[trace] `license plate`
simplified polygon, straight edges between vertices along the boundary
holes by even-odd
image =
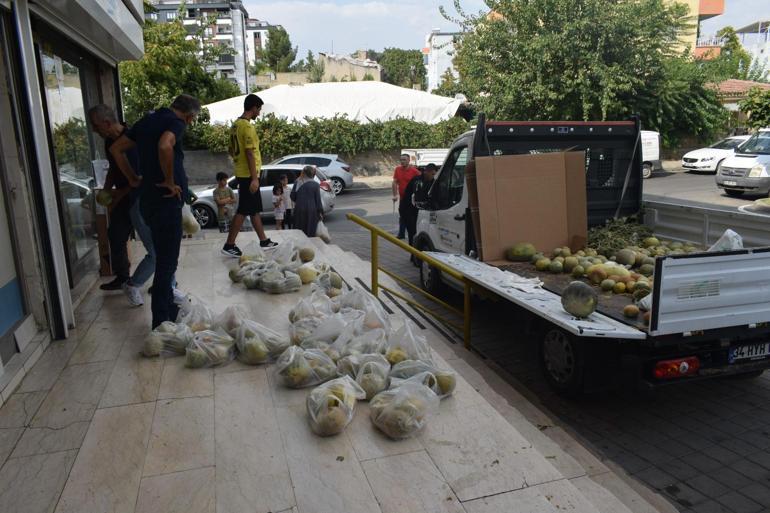
[[[770,343],[759,343],[757,344],[746,345],[733,348],[730,351],[730,363],[743,360],[760,359],[770,355]]]
[[[724,181],[724,185],[729,186],[737,186],[737,182],[733,181]]]

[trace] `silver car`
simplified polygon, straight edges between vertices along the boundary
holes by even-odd
[[[341,194],[345,189],[353,186],[353,176],[351,173],[351,167],[343,161],[335,154],[307,153],[309,154],[298,154],[288,155],[271,162],[271,165],[286,164],[314,165],[328,176],[331,183],[333,192],[337,195]]]
[[[262,167],[260,177],[260,191],[263,208],[262,217],[273,217],[272,193],[274,185],[279,183],[281,175],[287,175],[290,187],[300,174],[304,165],[267,165]],[[198,198],[191,206],[194,215],[203,228],[210,228],[218,225],[217,215],[218,207],[213,197],[213,192],[216,186],[193,190]],[[316,175],[315,180],[320,183],[321,191],[321,198],[325,217],[334,209],[335,196],[330,183],[325,174],[319,170]],[[227,184],[235,191],[236,199],[238,195],[236,180],[232,176]]]

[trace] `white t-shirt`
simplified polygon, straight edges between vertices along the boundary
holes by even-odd
[[[288,210],[293,209],[293,204],[290,197],[291,191],[292,189],[290,185],[287,185],[283,190],[283,206],[285,210]]]

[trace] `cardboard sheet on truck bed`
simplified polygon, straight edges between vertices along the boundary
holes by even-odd
[[[584,247],[587,239],[587,221],[585,167],[585,152],[555,152],[527,155],[510,155],[475,158],[481,235],[479,244],[483,261],[492,264],[503,262],[505,249],[519,242],[530,242],[540,251],[549,253],[556,247],[568,246],[575,250]]]

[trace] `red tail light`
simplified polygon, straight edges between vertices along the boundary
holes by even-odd
[[[693,356],[685,358],[661,361],[656,363],[653,372],[655,378],[660,379],[671,379],[693,375],[697,374],[700,367],[700,362],[698,358]]]
[[[346,166],[341,166],[343,170],[348,171],[346,172],[350,172],[351,169],[350,166],[344,165]]]
[[[332,192],[329,182],[324,180],[320,182],[320,188],[328,192]]]

